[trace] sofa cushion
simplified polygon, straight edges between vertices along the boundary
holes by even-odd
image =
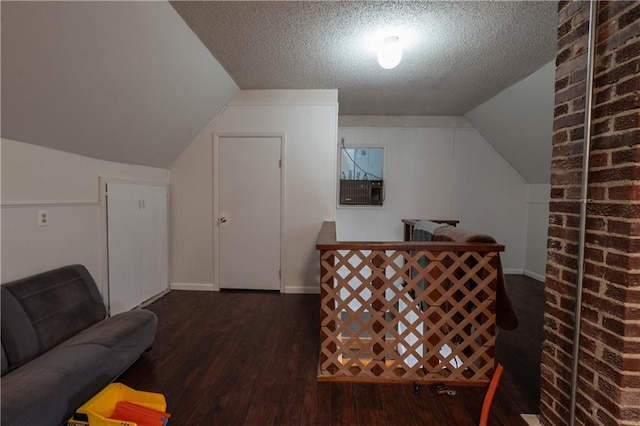
[[[98,344],[110,348],[120,344],[128,338],[133,337],[140,345],[144,346],[142,350],[147,349],[152,343],[154,339],[157,325],[157,317],[153,312],[142,309],[138,309],[119,314],[111,317],[106,321],[99,322],[84,330],[61,344],[61,347],[86,344]]]
[[[53,419],[67,419],[75,408],[87,400],[87,391],[89,396],[100,390],[104,383],[104,377],[100,377],[100,384],[95,382],[104,359],[108,357],[108,348],[98,345],[82,345],[69,348],[56,348],[51,350],[2,378],[2,425],[35,425],[58,424]]]
[[[71,265],[3,285],[5,289],[13,295],[26,314],[35,332],[39,345],[38,352],[42,353],[64,341],[80,331],[105,318],[106,310],[94,281],[84,266],[80,265]],[[25,360],[25,356],[15,362],[4,336],[5,327],[2,326],[3,333],[2,340],[6,347],[10,363],[14,366]],[[14,327],[12,318],[5,318],[3,305],[2,321],[7,320],[11,322],[11,327]],[[34,355],[30,351],[27,355]]]
[[[42,421],[42,416],[46,416],[50,419],[63,419],[66,411],[65,393],[59,391],[58,385],[64,382],[65,372],[52,369],[46,370],[19,369],[8,374],[2,378],[2,384],[0,422],[3,426],[20,425],[44,425],[51,424]]]

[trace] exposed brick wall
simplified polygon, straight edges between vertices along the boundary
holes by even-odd
[[[613,1],[599,3],[596,50],[593,119],[588,195],[587,222],[579,377],[576,418],[579,425],[640,425],[640,2]],[[571,361],[578,246],[581,175],[583,153],[586,58],[588,35],[589,1],[560,1],[558,5],[558,43],[550,206],[545,318],[541,376],[541,423],[554,426],[568,424]]]

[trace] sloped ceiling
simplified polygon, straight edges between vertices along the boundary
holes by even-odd
[[[552,1],[207,1],[172,1],[172,5],[242,89],[339,89],[340,115],[461,115],[532,73],[554,58],[556,51],[557,2]],[[376,62],[376,44],[386,35],[397,35],[404,47],[403,59],[397,69],[383,70]]]
[[[471,110],[467,117],[526,180],[537,183],[548,165],[532,153],[548,142],[541,137],[516,137],[516,128],[529,129],[536,124],[523,122],[500,132],[496,128],[516,121],[502,119],[522,107],[543,106],[514,97],[492,98],[549,62],[555,54],[556,3],[547,1],[449,2],[173,2],[1,2],[1,51],[2,59],[1,137],[107,160],[167,168],[225,104],[241,89],[339,89],[340,114],[357,115],[463,115]],[[404,28],[398,35],[406,40],[404,59],[394,71],[379,68],[369,40],[393,28]],[[534,99],[540,88],[532,87],[524,95]],[[547,79],[536,79],[537,84],[549,84],[542,90],[553,90]],[[516,118],[521,120],[532,115],[525,109]]]
[[[529,184],[549,183],[552,148],[552,131],[555,90],[555,64],[553,60],[531,75],[500,93],[488,101],[470,111],[465,116],[474,126]]]
[[[167,2],[13,2],[1,1],[2,102],[1,109],[2,137],[106,160],[167,168],[215,115],[239,90],[233,80],[187,26]]]

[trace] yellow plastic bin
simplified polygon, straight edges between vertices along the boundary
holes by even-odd
[[[137,426],[136,423],[110,419],[108,417],[112,414],[115,409],[117,401],[127,401],[160,411],[166,411],[166,401],[164,395],[161,394],[135,390],[120,383],[111,383],[86,403],[76,410],[76,414],[67,423],[68,426]]]

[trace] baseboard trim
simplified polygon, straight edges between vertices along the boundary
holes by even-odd
[[[520,275],[524,274],[524,269],[512,268],[508,268],[510,269],[505,269],[503,270],[504,274],[511,275]]]
[[[214,287],[213,283],[170,283],[170,290],[185,291],[214,291]]]
[[[285,286],[284,292],[287,294],[319,294],[320,290],[319,286],[315,287],[301,286]]]
[[[530,426],[536,426],[541,425],[539,418],[540,416],[536,414],[521,414],[521,418]]]
[[[167,289],[153,297],[147,300],[140,304],[141,308],[142,306],[143,308],[148,306],[154,302],[168,294],[170,291],[168,287]]]
[[[545,282],[545,276],[538,274],[528,270],[524,270],[524,275],[542,282]]]
[[[183,291],[215,291],[213,283],[170,283],[170,290]],[[318,287],[300,286],[286,286],[284,289],[284,293],[289,294],[319,294],[320,292],[319,285]]]

